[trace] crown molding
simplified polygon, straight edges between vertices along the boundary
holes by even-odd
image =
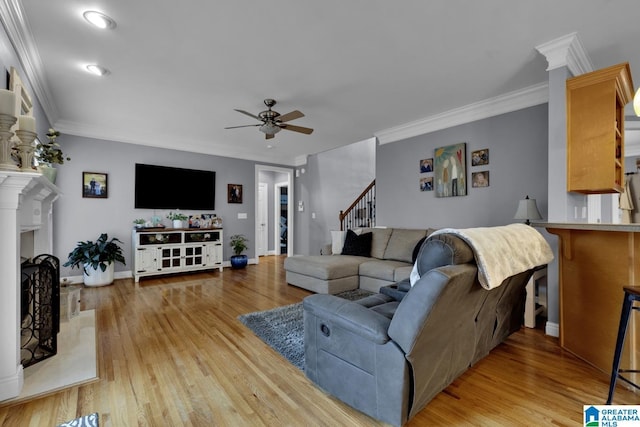
[[[546,103],[548,102],[548,83],[542,83],[526,88],[445,112],[416,121],[379,131],[374,134],[381,145],[444,129],[463,124]]]
[[[45,78],[41,59],[23,9],[20,0],[0,0],[0,19],[16,52],[26,78],[30,85],[33,93],[40,103],[49,122],[54,123],[58,117],[58,112]]]
[[[593,71],[594,67],[576,32],[574,32],[539,45],[534,48],[547,58],[548,64],[547,71],[566,66],[574,76]]]

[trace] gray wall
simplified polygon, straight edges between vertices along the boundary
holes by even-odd
[[[319,254],[321,247],[330,242],[330,230],[339,230],[339,212],[346,209],[376,177],[375,162],[376,153],[375,140],[372,138],[329,151],[309,156],[305,165],[296,168],[294,209],[295,213],[295,254]],[[303,201],[304,209],[301,213],[298,209],[298,201]]]
[[[495,226],[516,222],[513,218],[519,200],[528,195],[536,200],[542,216],[546,218],[547,210],[547,104],[514,112],[379,146],[376,155],[377,225],[393,227],[424,228]],[[436,198],[435,191],[422,192],[418,189],[420,176],[430,176],[419,172],[419,160],[433,157],[436,148],[461,142],[467,142],[467,196]],[[485,188],[471,188],[471,172],[490,171],[490,186]],[[471,167],[471,151],[489,148],[489,165]]]
[[[65,135],[60,135],[59,140],[64,151],[73,160],[58,167],[57,185],[63,193],[54,206],[54,254],[64,261],[77,242],[83,240],[95,240],[104,232],[123,241],[127,266],[117,265],[116,271],[132,270],[131,232],[134,218],[148,218],[154,215],[160,215],[168,227],[170,223],[165,217],[170,210],[134,209],[134,190],[135,162],[196,169],[216,171],[216,190],[215,211],[184,211],[185,214],[214,213],[223,218],[224,237],[239,233],[245,234],[251,241],[247,255],[251,258],[255,257],[255,228],[254,223],[255,207],[255,162],[244,160],[164,149]],[[83,198],[81,193],[82,171],[108,173],[108,199]],[[243,184],[243,204],[227,204],[227,187],[228,183]],[[62,270],[62,276],[82,274],[77,270],[67,269]],[[232,255],[230,246],[224,242],[224,260]],[[247,219],[238,219],[238,213],[247,213]]]

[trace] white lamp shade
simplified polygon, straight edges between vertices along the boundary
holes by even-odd
[[[639,88],[634,97],[633,104],[634,111],[636,115],[636,116],[640,117],[640,88]]]
[[[541,219],[542,217],[537,207],[535,199],[531,199],[527,196],[525,199],[519,201],[518,207],[514,218],[527,221],[532,220]]]

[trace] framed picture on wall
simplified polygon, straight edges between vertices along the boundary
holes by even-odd
[[[108,198],[108,186],[107,184],[108,174],[104,173],[88,172],[83,172],[82,183],[82,194],[83,198]]]
[[[243,203],[242,199],[243,195],[242,192],[242,188],[243,186],[239,184],[228,184],[228,203]]]
[[[420,191],[432,191],[433,189],[433,177],[426,177],[420,179]]]
[[[477,150],[472,152],[471,159],[471,166],[489,165],[489,149],[483,149],[481,150]]]
[[[466,170],[466,143],[460,143],[435,149],[434,164],[435,177],[434,182],[436,192],[436,197],[446,197],[463,196],[467,195]]]
[[[430,159],[424,159],[420,160],[420,173],[425,173],[432,172],[433,170],[433,158],[428,158]]]
[[[479,172],[473,172],[472,175],[472,187],[475,188],[484,187],[488,187],[489,185],[489,171],[481,171]]]

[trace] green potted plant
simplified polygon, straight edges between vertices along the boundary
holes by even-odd
[[[171,220],[173,223],[173,228],[182,228],[183,226],[182,221],[188,220],[188,216],[179,212],[180,211],[175,211],[177,212],[170,212],[167,216],[167,218]]]
[[[233,250],[234,254],[230,259],[230,262],[233,269],[240,269],[245,268],[248,262],[248,257],[241,253],[248,248],[247,244],[248,240],[243,234],[237,234],[230,237],[229,243]]]
[[[38,163],[39,170],[53,183],[55,183],[57,171],[52,165],[54,164],[63,164],[65,160],[70,161],[70,157],[65,157],[59,145],[56,140],[60,133],[52,128],[51,127],[46,135],[49,141],[44,143],[37,141],[35,152]]]
[[[135,219],[133,222],[136,228],[143,228],[146,223],[146,220],[141,218],[137,218],[139,219]]]
[[[78,242],[76,247],[69,253],[68,260],[63,264],[65,267],[80,268],[81,265],[83,269],[84,284],[87,286],[101,286],[111,284],[114,279],[115,262],[126,264],[121,247],[116,243],[122,243],[119,239],[115,238],[108,240],[108,235],[103,232],[96,241],[82,241]]]

